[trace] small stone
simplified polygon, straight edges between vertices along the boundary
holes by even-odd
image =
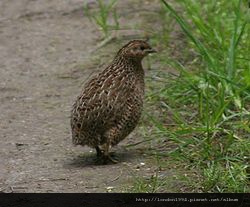
[[[141,166],[145,166],[145,163],[143,162],[140,163]]]
[[[106,188],[107,190],[107,192],[111,192],[114,188],[115,187],[110,186]]]

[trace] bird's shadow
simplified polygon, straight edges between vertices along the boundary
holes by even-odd
[[[90,152],[92,153],[87,152],[76,156],[72,159],[66,163],[65,162],[65,167],[68,168],[81,168],[93,166],[101,166],[105,164],[102,163],[97,161],[97,157],[95,152]],[[118,164],[124,162],[131,162],[143,153],[144,149],[140,148],[132,149],[131,148],[127,149],[124,147],[119,147],[118,149],[116,148],[112,153],[114,156],[118,161],[118,163],[112,163],[110,162],[106,164],[105,165],[113,165]]]

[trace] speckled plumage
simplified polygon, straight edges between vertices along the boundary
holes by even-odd
[[[74,144],[79,145],[86,145],[95,148],[97,151],[97,155],[101,155],[104,160],[110,159],[109,160],[114,161],[109,155],[109,148],[117,144],[133,131],[137,124],[140,118],[143,104],[144,88],[144,71],[141,62],[143,58],[149,53],[154,51],[145,41],[139,40],[133,40],[120,49],[114,59],[108,67],[88,81],[84,87],[82,92],[78,97],[75,102],[72,109],[71,117],[72,139]]]

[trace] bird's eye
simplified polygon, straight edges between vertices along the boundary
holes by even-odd
[[[143,46],[141,46],[140,49],[143,50],[146,48]]]

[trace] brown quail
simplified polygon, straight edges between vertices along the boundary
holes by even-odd
[[[109,151],[110,147],[116,145],[134,130],[140,118],[143,104],[144,90],[144,71],[141,63],[143,58],[150,53],[156,52],[154,51],[147,42],[140,40],[133,40],[128,43],[119,50],[111,64],[102,71],[87,82],[83,89],[83,90],[74,103],[71,114],[72,139],[74,144],[79,145],[86,145],[96,149],[98,157],[105,163],[109,161],[118,162],[110,156]]]

